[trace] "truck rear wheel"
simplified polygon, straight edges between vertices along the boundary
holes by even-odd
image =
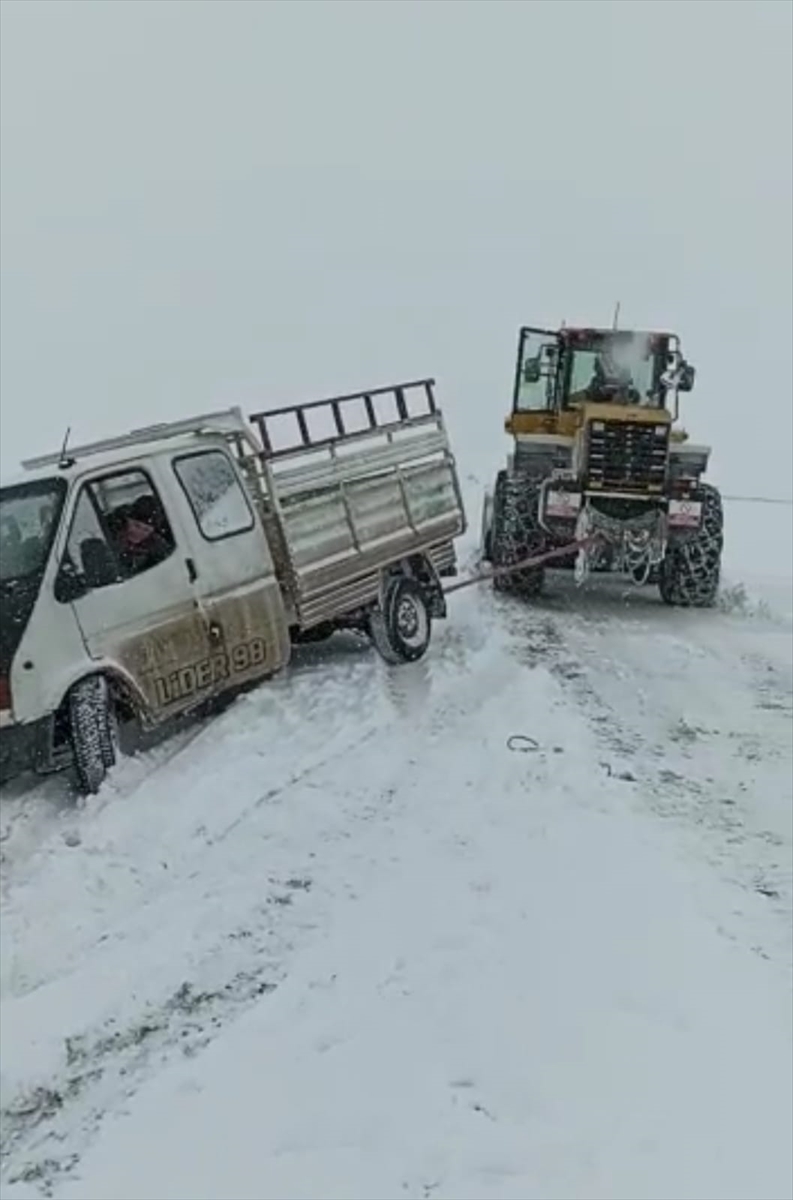
[[[532,556],[541,554],[546,549],[546,539],[539,522],[539,489],[533,478],[511,477],[505,472],[499,472],[495,487],[492,533],[492,561],[495,568],[503,569]],[[534,598],[540,594],[544,586],[545,572],[543,565],[494,576],[494,590],[514,594],[526,598]]]
[[[428,651],[431,635],[431,618],[429,604],[422,588],[415,580],[406,576],[397,576],[386,584],[382,602],[371,613],[368,620],[368,632],[375,647],[386,662],[394,665],[418,660]]]
[[[720,495],[716,488],[703,484],[700,489],[702,504],[702,521],[697,531],[670,542],[660,569],[658,581],[661,598],[669,605],[691,607],[709,607],[714,604],[718,592],[723,544],[723,509]]]
[[[93,795],[97,793],[117,758],[117,732],[111,695],[105,676],[95,675],[81,681],[72,688],[68,700],[69,727],[78,786],[83,795]]]

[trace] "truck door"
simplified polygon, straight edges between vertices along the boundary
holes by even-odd
[[[241,683],[271,674],[289,660],[290,640],[280,586],[276,578],[270,549],[258,512],[225,446],[217,446],[172,457],[172,468],[187,510],[184,519],[193,523],[196,577],[194,586],[206,617],[215,654],[232,683]],[[222,690],[225,678],[217,677],[216,686]]]
[[[56,586],[55,594],[69,597],[89,656],[112,669],[117,665],[142,695],[156,721],[185,710],[212,693],[212,646],[190,578],[189,562],[149,471],[137,466],[118,469],[83,482],[76,497],[59,576],[75,576],[79,584],[76,600],[74,588]]]

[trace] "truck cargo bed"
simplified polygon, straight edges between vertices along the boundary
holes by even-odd
[[[435,406],[432,380],[423,380],[251,415],[262,442],[259,473],[267,522],[279,572],[288,591],[297,625],[307,628],[369,604],[377,596],[383,567],[416,555],[426,556],[440,574],[455,571],[453,539],[465,530],[465,517],[456,470],[441,414]]]

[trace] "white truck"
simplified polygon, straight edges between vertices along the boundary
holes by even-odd
[[[432,620],[446,616],[441,577],[456,574],[454,539],[465,531],[465,516],[456,469],[431,379],[244,416],[238,408],[155,426],[23,463],[23,476],[0,491],[0,783],[29,767],[42,772],[73,766],[82,792],[95,793],[118,756],[118,727],[129,720],[150,728],[285,668],[293,645],[347,628],[367,635],[389,664],[418,660],[428,648]]]

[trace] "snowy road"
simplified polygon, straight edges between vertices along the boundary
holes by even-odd
[[[2,1016],[3,1196],[49,1195],[68,1200],[342,1197],[596,1198],[791,1197],[791,700],[793,664],[789,576],[763,603],[727,589],[724,612],[689,614],[666,610],[652,595],[601,584],[584,594],[557,580],[542,605],[529,609],[478,588],[457,596],[425,662],[393,673],[351,639],[305,652],[290,675],[243,697],[225,714],[123,764],[103,794],[79,811],[67,804],[59,779],[2,801]]]

